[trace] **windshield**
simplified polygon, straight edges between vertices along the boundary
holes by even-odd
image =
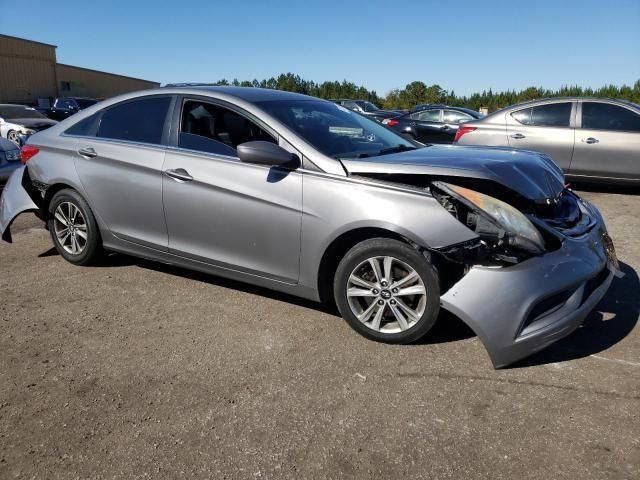
[[[76,98],[75,100],[81,110],[89,107],[97,103],[97,100],[91,99],[86,99]]]
[[[15,105],[4,106],[0,106],[0,116],[6,120],[15,119],[42,119],[47,118],[39,112],[32,108],[24,106]]]
[[[258,106],[290,128],[323,154],[335,158],[360,158],[376,156],[416,148],[412,143],[383,126],[343,107],[330,102],[317,100],[282,100],[278,101],[257,102]]]

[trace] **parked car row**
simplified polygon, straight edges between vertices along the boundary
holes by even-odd
[[[83,109],[87,108],[97,103],[97,99],[82,97],[45,97],[38,99],[38,106],[35,108],[49,118],[55,120],[63,120]]]
[[[361,114],[378,122],[381,122],[385,119],[396,117],[402,113],[401,111],[389,110],[383,110],[371,102],[364,100],[336,99],[331,101],[348,109]]]
[[[53,98],[38,98],[38,106],[34,107],[17,104],[0,104],[0,138],[5,138],[19,145],[23,144],[30,135],[56,124],[59,120],[63,120],[76,113],[97,103],[96,99],[77,97],[57,97]]]
[[[485,116],[474,110],[440,104],[418,104],[408,112],[393,116],[393,111],[382,111],[369,102],[350,100],[339,100],[340,104],[361,114],[374,118],[392,130],[411,140],[426,144],[450,144],[494,146],[533,150],[547,154],[561,167],[569,179],[637,184],[640,180],[640,105],[625,101],[599,98],[566,97],[535,100],[511,106]],[[366,107],[371,113],[363,113]]]

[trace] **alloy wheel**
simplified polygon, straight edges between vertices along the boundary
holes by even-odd
[[[369,258],[359,264],[351,273],[348,280],[346,293],[349,306],[357,319],[370,329],[383,333],[397,333],[405,331],[416,325],[425,312],[427,297],[424,283],[420,276],[411,266],[391,256],[379,256]]]
[[[74,204],[70,202],[61,202],[55,210],[54,219],[54,228],[56,237],[59,243],[65,251],[73,255],[78,255],[82,253],[87,245],[88,235],[86,220],[80,209]]]

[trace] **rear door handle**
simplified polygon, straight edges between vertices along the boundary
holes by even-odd
[[[193,177],[184,169],[181,168],[177,169],[172,169],[164,171],[165,175],[177,181],[181,182],[185,182],[192,181]]]
[[[599,140],[593,137],[590,137],[585,140],[582,140],[586,143],[589,144],[594,144],[599,142]]]
[[[511,138],[516,139],[522,139],[526,138],[525,135],[524,135],[520,133],[516,133],[511,135]]]
[[[93,158],[97,156],[98,155],[96,151],[92,148],[88,147],[90,148],[83,148],[78,150],[78,154],[86,158]]]

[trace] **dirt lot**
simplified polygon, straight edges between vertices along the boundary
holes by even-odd
[[[640,478],[640,328],[636,327],[640,309],[640,195],[590,191],[584,194],[602,209],[627,276],[618,280],[582,328],[549,349],[507,370],[494,371],[480,342],[455,317],[443,316],[434,334],[420,345],[390,346],[369,342],[352,331],[338,316],[317,305],[246,285],[115,255],[105,267],[79,268],[66,263],[51,249],[51,240],[32,214],[20,217],[14,229],[14,245],[0,244],[0,478],[363,478],[565,478],[569,479]]]

